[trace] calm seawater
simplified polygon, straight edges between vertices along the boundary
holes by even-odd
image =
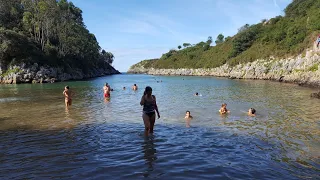
[[[233,80],[208,77],[173,77],[123,74],[99,78],[87,81],[81,81],[44,84],[0,85],[0,179],[142,179],[147,178],[170,179],[315,179],[320,178],[320,100],[308,97],[315,90],[294,85],[267,81]],[[147,84],[151,86],[157,99],[161,117],[156,122],[154,136],[143,137],[144,126],[141,116],[142,109],[139,104],[144,88]],[[75,94],[72,107],[66,110],[62,93],[64,85],[68,85]],[[114,90],[110,102],[104,102],[102,88],[105,82],[109,83]],[[232,112],[227,116],[219,116],[218,111],[223,102],[228,103],[228,109]],[[184,117],[186,110],[190,110],[194,118],[191,122],[191,128],[186,128]],[[245,112],[252,106],[257,110],[257,117],[247,117]],[[135,83],[141,88],[134,93],[130,88]],[[203,96],[197,97],[192,95],[197,91]],[[128,90],[121,90],[124,85]]]

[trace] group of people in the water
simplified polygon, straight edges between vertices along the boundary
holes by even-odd
[[[149,85],[145,89],[143,96],[141,98],[140,105],[144,107],[143,108],[142,118],[144,122],[145,128],[145,133],[146,137],[149,133],[153,133],[156,116],[156,112],[159,119],[160,115],[156,101],[156,97],[152,94],[152,89]],[[63,94],[65,98],[65,103],[66,107],[71,106],[72,104],[72,98],[73,94],[70,90],[69,86],[65,86],[65,88],[63,92]],[[114,91],[113,90],[107,82],[103,87],[104,98],[107,100],[110,99],[111,95],[111,91]],[[224,102],[219,110],[219,114],[224,115],[230,113],[230,112],[227,108],[227,104],[225,103]],[[186,118],[186,127],[190,127],[190,120],[194,118],[193,117],[190,111],[186,111],[185,120]],[[254,116],[256,115],[256,111],[254,108],[250,108],[247,114],[250,116]],[[134,91],[138,91],[138,86],[135,84],[130,88]],[[201,96],[197,91],[194,96]],[[126,87],[123,87],[123,90],[126,90]]]
[[[63,93],[63,94],[65,98],[65,104],[67,107],[72,105],[72,96],[75,95],[71,91],[69,87],[70,86],[65,86]],[[111,95],[111,91],[114,91],[107,82],[103,87],[104,98],[106,99],[110,99]],[[132,87],[132,90],[137,91],[138,89],[138,87],[135,83]],[[123,87],[123,90],[126,90],[126,87]]]
[[[226,108],[227,106],[226,102],[225,104],[224,102],[221,106],[220,110],[219,108],[219,113],[222,115],[230,113],[230,111],[226,109],[228,108]],[[254,108],[250,108],[248,111],[248,115],[251,116],[255,116],[256,114],[256,110]],[[196,96],[203,96],[197,92],[193,95]],[[185,112],[187,113],[186,116],[187,117],[188,112],[190,115],[190,111]]]
[[[223,115],[224,114],[230,113],[230,112],[227,108],[227,104],[225,103],[224,102],[221,106],[220,110],[219,108],[219,113]],[[255,116],[256,114],[256,110],[254,108],[250,108],[248,111],[248,115],[251,116]]]

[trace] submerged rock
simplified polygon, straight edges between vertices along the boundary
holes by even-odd
[[[311,97],[320,99],[320,91],[317,93],[313,93],[312,92]]]

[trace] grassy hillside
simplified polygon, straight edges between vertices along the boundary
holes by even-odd
[[[278,16],[269,20],[262,20],[260,24],[250,25],[247,24],[240,28],[238,32],[235,36],[225,38],[221,33],[217,38],[215,46],[210,46],[212,42],[212,38],[210,36],[207,41],[192,45],[188,43],[184,43],[182,49],[180,44],[177,50],[173,49],[162,55],[162,57],[156,60],[149,61],[147,60],[143,61],[138,64],[133,66],[142,65],[146,68],[154,67],[155,68],[162,68],[166,69],[171,68],[212,68],[220,66],[227,63],[233,66],[240,63],[251,62],[260,58],[267,58],[271,56],[278,58],[282,58],[297,55],[303,52],[306,48],[311,47],[317,36],[320,32],[320,0],[292,0],[294,1],[285,8],[285,16]]]

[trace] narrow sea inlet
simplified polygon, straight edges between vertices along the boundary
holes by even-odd
[[[44,84],[1,85],[0,91],[0,179],[141,179],[146,178],[171,179],[318,179],[320,174],[320,100],[310,98],[310,94],[316,90],[294,85],[266,81],[236,80],[208,77],[174,77],[124,74],[99,78],[88,81],[80,81]],[[152,87],[162,117],[156,120],[154,136],[143,137],[142,108],[139,103],[144,90],[147,85]],[[72,107],[66,110],[62,90],[67,84],[75,94]],[[107,81],[114,90],[109,101],[103,99],[103,86]],[[227,103],[231,113],[226,116],[220,116],[218,111],[222,103]],[[187,129],[184,117],[188,109],[193,117],[190,123],[191,127]],[[257,109],[257,117],[248,117],[246,113],[250,107]],[[137,84],[139,88],[136,92],[131,90],[132,84]],[[194,96],[194,92],[199,92],[202,96]]]

